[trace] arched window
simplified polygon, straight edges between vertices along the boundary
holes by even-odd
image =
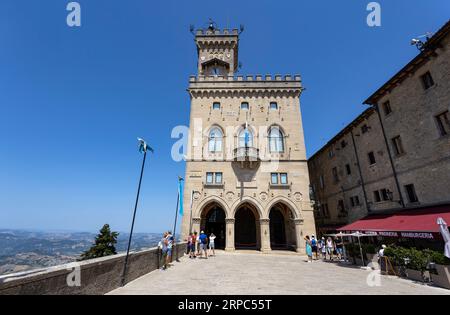
[[[270,128],[269,135],[269,151],[272,152],[284,152],[284,136],[282,132],[279,127],[275,126]]]
[[[215,128],[212,128],[209,134],[208,146],[208,150],[211,152],[221,152],[222,150],[223,134],[220,128],[216,127],[213,127]]]
[[[248,128],[244,128],[239,132],[238,141],[238,147],[253,147],[253,135],[250,129]]]

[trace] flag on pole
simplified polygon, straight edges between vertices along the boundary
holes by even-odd
[[[148,150],[153,153],[155,151],[149,146],[148,146],[146,142],[142,138],[138,138],[139,144],[139,151],[140,153],[144,152],[148,152],[146,151]]]
[[[181,217],[183,214],[183,180],[184,182],[183,178],[179,177],[179,189],[178,193],[179,201],[179,213]]]
[[[246,119],[244,134],[244,139],[245,147],[248,147],[249,142],[249,138],[248,123]]]

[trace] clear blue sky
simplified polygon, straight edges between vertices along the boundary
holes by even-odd
[[[173,141],[169,135],[174,125],[188,125],[189,111],[188,76],[196,72],[196,51],[188,25],[204,26],[210,16],[222,27],[246,26],[240,44],[241,74],[301,73],[306,89],[302,97],[302,110],[308,156],[312,154],[364,109],[362,102],[394,73],[418,53],[409,43],[412,37],[436,30],[449,19],[450,4],[449,0],[414,0],[379,1],[382,7],[382,27],[370,28],[365,24],[368,0],[336,1],[253,1],[231,0],[225,2],[215,1],[134,0],[130,1],[82,0],[82,27],[73,29],[66,25],[66,0],[46,0],[38,1],[2,0],[0,4],[0,228],[62,229],[92,231],[107,222],[117,231],[129,230],[141,159],[137,149],[136,136],[145,137],[156,150],[148,159],[135,230],[142,232],[159,232],[171,227],[176,203],[177,175],[184,175],[184,164],[172,161],[170,152]]]

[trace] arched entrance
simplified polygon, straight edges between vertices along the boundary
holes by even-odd
[[[286,205],[280,202],[272,206],[269,213],[270,225],[270,241],[272,250],[295,250],[297,246],[296,245],[295,224],[293,222],[294,216],[290,208]]]
[[[213,232],[216,236],[215,243],[215,248],[220,249],[224,249],[225,247],[226,228],[225,221],[225,216],[226,218],[225,212],[221,206],[216,203],[212,203],[212,204],[206,207],[202,212],[202,217],[201,228],[208,236]]]
[[[260,249],[259,222],[259,216],[256,210],[251,204],[245,203],[238,208],[235,214],[235,249]]]
[[[287,247],[286,239],[285,220],[283,215],[279,208],[273,208],[270,212],[269,218],[270,220],[270,237],[271,249],[286,249]]]

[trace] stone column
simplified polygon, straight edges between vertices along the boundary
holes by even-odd
[[[294,219],[293,221],[295,225],[296,243],[297,246],[296,251],[299,253],[305,253],[305,242],[302,230],[303,223],[303,219]]]
[[[271,251],[270,238],[270,219],[261,219],[259,220],[260,224],[261,246],[261,251],[263,252],[267,252]]]
[[[226,237],[225,235],[226,243],[225,250],[228,251],[234,251],[235,249],[235,243],[234,245],[235,238],[234,234],[235,228],[235,219],[233,218],[227,218],[225,219],[226,225]]]

